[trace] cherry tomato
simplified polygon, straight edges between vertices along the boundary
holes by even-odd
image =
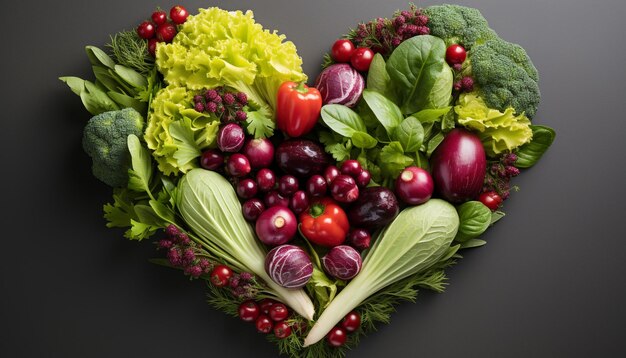
[[[292,332],[291,328],[289,324],[283,321],[284,322],[279,322],[275,324],[273,329],[275,337],[281,339],[282,339],[286,338],[290,336]]]
[[[341,326],[348,332],[354,332],[360,327],[361,319],[360,315],[355,311],[353,311],[349,313],[342,319]]]
[[[238,312],[240,319],[246,322],[251,322],[255,321],[258,317],[260,313],[260,307],[252,300],[247,300],[240,304],[239,309],[238,307]]]
[[[346,63],[350,62],[351,56],[355,50],[355,46],[350,40],[346,39],[340,39],[335,41],[331,49],[331,55],[333,59],[337,62],[342,63]]]
[[[257,317],[257,318],[255,322],[256,328],[258,332],[267,334],[271,332],[273,327],[273,323],[267,315],[263,314],[262,314]]]
[[[153,12],[151,16],[152,21],[158,26],[165,24],[167,20],[167,16],[166,12],[161,10],[156,10],[158,11]]]
[[[479,197],[479,201],[489,208],[492,211],[496,211],[499,207],[503,201],[500,195],[494,191],[490,191],[488,192],[483,192]]]
[[[280,303],[274,303],[269,309],[269,316],[273,321],[277,322],[285,320],[288,317],[289,313],[288,309],[284,304]]]
[[[274,304],[279,303],[273,299],[265,298],[259,302],[259,306],[262,312],[267,315],[268,313],[269,315],[269,310]]]
[[[449,65],[460,64],[461,64],[465,61],[466,57],[466,51],[463,46],[456,44],[452,44],[454,45],[449,46],[446,51],[446,61],[447,61]]]
[[[335,347],[339,347],[346,343],[347,337],[346,331],[343,328],[339,327],[334,327],[327,335],[327,341],[331,346]]]
[[[156,52],[157,45],[158,41],[156,38],[152,38],[148,40],[148,51],[150,55],[155,56]]]
[[[176,24],[183,24],[186,20],[189,15],[188,11],[182,6],[178,5],[173,7],[172,7],[170,11],[170,17],[172,21]]]
[[[140,38],[145,39],[151,39],[155,34],[155,28],[154,24],[148,21],[143,21],[137,28],[137,32]]]
[[[210,275],[210,279],[213,284],[217,287],[223,287],[227,285],[229,281],[233,274],[232,270],[228,266],[222,265],[217,265],[213,270]]]
[[[364,72],[368,70],[373,59],[374,53],[370,48],[360,47],[355,50],[352,55],[350,61],[352,66],[358,71]]]
[[[161,42],[165,42],[167,43],[171,42],[176,35],[177,33],[176,27],[172,24],[171,23],[167,23],[165,24],[157,27],[156,34],[157,39]]]

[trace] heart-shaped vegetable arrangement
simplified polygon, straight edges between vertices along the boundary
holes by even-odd
[[[93,117],[85,125],[83,147],[93,161],[93,175],[114,188],[113,203],[103,206],[108,227],[129,227],[124,236],[140,241],[158,234],[158,248],[164,257],[154,262],[181,269],[187,277],[209,281],[209,303],[254,325],[279,345],[280,351],[295,356],[340,356],[378,321],[387,322],[394,305],[401,300],[414,300],[419,287],[443,292],[446,268],[461,257],[457,251],[486,244],[478,236],[504,215],[501,204],[509,197],[510,179],[535,163],[555,139],[552,128],[530,124],[539,104],[538,73],[522,47],[500,39],[476,9],[451,5],[397,11],[392,17],[360,24],[332,46],[314,86],[308,88],[294,44],[256,24],[251,12],[229,12],[218,8],[202,9],[192,16],[181,6],[172,7],[169,15],[159,9],[135,30],[112,35],[109,54],[93,46],[86,47],[96,80],[92,82],[73,77],[62,77]]]

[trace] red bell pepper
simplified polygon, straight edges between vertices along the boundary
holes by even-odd
[[[299,137],[311,131],[316,123],[320,114],[322,103],[321,95],[316,88],[307,86],[303,83],[298,84],[294,82],[285,82],[279,88],[277,96],[276,121],[278,128],[290,137]]]
[[[333,247],[342,244],[345,240],[350,227],[346,213],[336,202],[329,198],[325,198],[315,202],[304,212],[299,217],[301,233],[310,241],[318,245],[329,247]]]

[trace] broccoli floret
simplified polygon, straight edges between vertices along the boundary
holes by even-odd
[[[525,113],[528,118],[534,117],[540,100],[540,93],[538,85],[538,72],[522,47],[499,39],[489,41],[483,45],[475,46],[469,54],[471,66],[471,71],[478,86],[482,96],[489,107],[503,111],[508,107],[514,107],[516,114]]]
[[[140,113],[130,107],[120,110],[105,112],[92,117],[85,127],[83,135],[83,148],[93,161],[92,169],[93,175],[111,187],[124,187],[127,183],[130,158],[127,143],[127,138],[130,133],[141,137],[144,120]]]
[[[428,26],[432,35],[442,38],[448,46],[452,44],[461,44],[467,51],[471,50],[473,46],[482,44],[491,39],[498,37],[496,33],[490,29],[488,23],[478,9],[455,5],[441,5],[431,6],[424,9],[424,13],[429,17]]]

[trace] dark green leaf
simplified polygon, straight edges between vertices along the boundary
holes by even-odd
[[[434,151],[444,139],[444,134],[441,132],[439,132],[429,140],[427,147],[427,156],[430,157]]]
[[[514,165],[520,168],[528,168],[533,166],[542,156],[550,146],[555,138],[555,132],[551,127],[536,125],[531,125],[533,136],[531,142],[523,145],[516,151],[518,158]]]
[[[360,148],[366,149],[370,149],[374,147],[378,144],[378,142],[375,138],[368,134],[369,133],[359,131],[355,131],[352,136],[351,139],[355,147]]]
[[[376,54],[373,59],[371,63],[368,71],[367,82],[367,89],[375,91],[385,96],[389,96],[390,89],[390,85],[391,81],[386,69],[386,64],[384,59],[382,55]]]
[[[330,104],[322,107],[321,113],[322,121],[330,128],[337,133],[348,138],[352,137],[353,133],[357,131],[363,132],[367,132],[364,122],[356,112],[345,106],[336,104]]]
[[[418,120],[415,117],[411,116],[406,118],[405,118],[395,130],[394,133],[393,138],[399,142],[403,147],[405,152],[417,152],[422,144],[424,137],[424,131],[422,126]]]
[[[479,201],[469,201],[462,204],[457,207],[457,211],[459,215],[460,223],[458,231],[454,241],[460,242],[464,242],[479,236],[490,226],[492,214],[491,210]]]
[[[403,119],[402,113],[397,105],[378,92],[370,90],[364,90],[362,96],[365,101],[374,114],[376,118],[383,126],[390,136]]]

